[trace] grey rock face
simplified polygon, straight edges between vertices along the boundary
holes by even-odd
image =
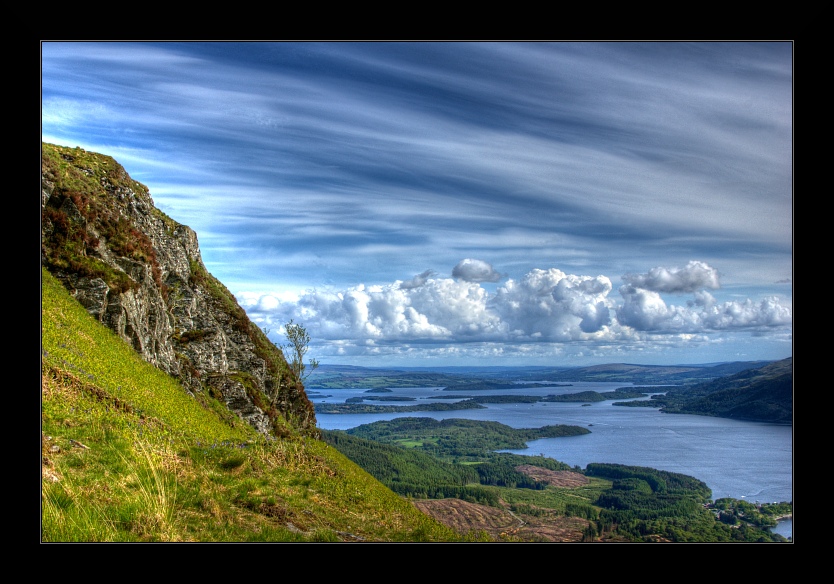
[[[132,346],[144,359],[174,377],[192,394],[207,391],[222,398],[230,409],[265,435],[294,431],[315,435],[315,413],[300,381],[291,374],[280,351],[272,345],[260,329],[250,321],[231,293],[208,273],[202,261],[196,232],[157,211],[146,187],[132,180],[112,158],[75,149],[44,145],[42,176],[42,262],[90,313]],[[81,262],[61,256],[61,250],[77,244]],[[87,186],[79,187],[78,181],[89,181]],[[76,182],[70,183],[65,178],[70,175]]]

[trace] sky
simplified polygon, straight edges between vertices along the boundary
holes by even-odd
[[[110,155],[149,190],[157,209],[196,231],[204,264],[275,343],[281,344],[286,322],[301,323],[311,336],[308,356],[322,363],[373,367],[494,366],[580,366],[610,363],[670,365],[781,359],[792,356],[793,208],[793,42],[57,42],[41,42],[41,134],[44,142]]]

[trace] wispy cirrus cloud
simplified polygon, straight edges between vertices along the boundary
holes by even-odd
[[[237,294],[248,313],[273,325],[283,318],[306,321],[328,356],[457,359],[587,360],[613,358],[675,362],[790,355],[793,254],[793,48],[790,42],[428,42],[43,42],[42,47],[42,136],[45,141],[108,153],[149,188],[158,208],[196,231],[208,269]]]

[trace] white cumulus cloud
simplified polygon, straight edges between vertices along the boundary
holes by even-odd
[[[607,297],[612,288],[611,280],[604,276],[585,276],[569,275],[555,268],[546,270],[534,269],[518,281],[510,280],[503,286],[499,287],[491,304],[509,330],[519,337],[555,341],[565,341],[582,339],[584,334],[601,332],[611,321],[612,301]]]
[[[411,279],[400,283],[399,286],[403,290],[416,288],[425,284],[428,278],[434,276],[435,272],[432,270],[427,270],[415,276]]]
[[[622,279],[628,284],[634,287],[657,292],[676,293],[687,293],[707,288],[716,290],[720,287],[718,271],[702,261],[690,261],[684,268],[676,268],[654,267],[645,274],[625,274]]]
[[[637,330],[664,333],[696,333],[725,330],[761,329],[780,326],[789,326],[792,322],[792,308],[778,297],[769,297],[757,302],[750,300],[717,303],[711,295],[696,294],[695,299],[684,306],[668,305],[657,292],[628,286],[624,286],[619,289],[624,301],[616,315],[620,324],[631,327]]]
[[[617,352],[618,347],[680,345],[706,342],[711,332],[734,331],[758,334],[767,329],[790,328],[793,313],[789,302],[776,297],[753,300],[718,302],[705,288],[718,286],[717,271],[702,262],[691,262],[683,269],[654,268],[644,275],[630,275],[619,289],[620,298],[613,297],[610,277],[569,274],[557,268],[531,270],[518,280],[510,279],[490,294],[480,283],[462,278],[438,278],[433,270],[427,270],[406,281],[397,280],[388,285],[358,285],[342,290],[311,290],[298,294],[269,294],[239,293],[238,300],[255,323],[278,334],[283,324],[292,319],[305,325],[321,350],[330,355],[418,355],[452,356],[455,351],[483,356],[485,348],[502,346],[507,352],[559,354],[559,345],[575,344],[588,354]],[[660,292],[680,294],[689,289],[693,297],[681,304],[669,304]],[[461,262],[463,272],[486,274],[495,273],[491,266]]]
[[[503,275],[497,272],[492,265],[482,260],[468,258],[462,260],[453,268],[452,277],[469,282],[497,282],[503,278]]]

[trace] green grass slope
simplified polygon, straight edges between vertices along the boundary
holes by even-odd
[[[111,331],[93,319],[46,270],[42,270],[41,542],[435,542],[468,540],[426,515],[323,441],[299,435],[276,440],[264,437],[207,395],[191,396],[173,379],[143,360]]]

